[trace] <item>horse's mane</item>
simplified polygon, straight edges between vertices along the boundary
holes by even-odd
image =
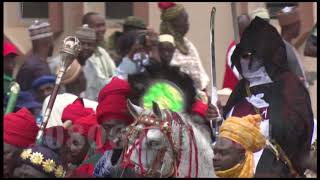
[[[185,108],[185,112],[190,113],[195,99],[196,91],[193,80],[187,74],[182,72],[179,67],[176,66],[166,65],[158,63],[152,63],[151,65],[147,66],[145,71],[141,73],[128,76],[128,81],[132,89],[132,92],[129,98],[134,104],[139,104],[140,100],[147,90],[150,85],[155,81],[160,80],[166,80],[171,82],[181,89],[184,95],[186,105]]]

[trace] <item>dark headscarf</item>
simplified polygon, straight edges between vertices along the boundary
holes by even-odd
[[[246,29],[243,34],[240,43],[236,47],[232,56],[231,57],[232,67],[236,66],[241,75],[242,73],[240,62],[240,58],[242,54],[249,52],[260,59],[262,59],[266,68],[266,70],[272,80],[275,80],[277,76],[284,72],[289,71],[289,67],[287,59],[285,45],[280,35],[274,27],[267,22],[257,16]]]

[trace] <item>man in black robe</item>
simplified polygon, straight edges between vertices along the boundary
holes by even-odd
[[[286,48],[277,30],[265,21],[258,17],[256,17],[245,31],[241,40],[237,46],[232,56],[232,66],[236,67],[243,78],[237,85],[224,108],[224,118],[231,116],[241,117],[250,114],[255,114],[260,113],[263,118],[263,120],[260,126],[262,132],[270,141],[274,141],[282,148],[292,165],[291,169],[283,162],[277,160],[276,156],[268,150],[255,153],[255,157],[258,162],[255,171],[255,177],[264,177],[283,177],[302,176],[305,170],[306,163],[305,160],[309,156],[313,127],[313,115],[311,105],[310,97],[307,90],[298,78],[289,69],[286,53]]]

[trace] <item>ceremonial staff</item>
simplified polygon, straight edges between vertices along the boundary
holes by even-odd
[[[43,134],[48,122],[57,95],[60,88],[60,83],[63,76],[66,70],[73,61],[77,56],[80,51],[81,45],[80,46],[80,41],[74,36],[69,36],[64,39],[63,44],[63,45],[60,52],[62,58],[60,64],[60,68],[57,74],[57,76],[53,92],[52,93],[49,100],[48,105],[45,111],[43,122],[41,124],[40,129],[37,136],[37,142],[40,143],[42,142],[42,138]]]
[[[216,65],[215,52],[215,48],[214,41],[215,43],[214,36],[214,25],[215,19],[216,9],[214,6],[211,11],[210,24],[210,36],[211,54],[212,58],[211,65],[211,78],[212,82],[211,87],[211,103],[217,107],[216,105],[218,98],[217,94],[216,81]],[[215,137],[217,136],[219,131],[219,127],[223,120],[220,113],[218,108],[216,108],[218,112],[219,116],[217,118],[210,120],[210,124],[213,135],[213,141],[215,141]],[[215,122],[215,124],[213,127],[213,122]]]

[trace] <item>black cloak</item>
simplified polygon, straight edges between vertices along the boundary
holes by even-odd
[[[236,66],[240,74],[242,75],[240,60],[242,53],[249,52],[262,59],[267,72],[273,82],[266,88],[259,89],[270,94],[268,98],[270,118],[268,123],[271,127],[271,139],[273,139],[280,145],[287,155],[293,165],[294,169],[302,176],[305,170],[305,161],[309,155],[312,135],[313,131],[313,116],[310,97],[308,91],[297,77],[289,69],[286,53],[285,45],[280,35],[274,27],[257,16],[244,32],[240,42],[237,46],[231,58],[232,66]],[[265,176],[287,177],[288,173],[284,164],[280,165],[273,155],[266,149],[260,159],[256,171],[256,176]],[[247,95],[245,89],[245,85],[247,81],[244,77],[236,86],[224,108],[224,119],[228,112],[238,103],[242,101]],[[249,89],[254,93],[254,86]]]

